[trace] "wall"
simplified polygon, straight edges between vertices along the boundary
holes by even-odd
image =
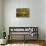
[[[46,39],[46,0],[45,1],[45,41]]]
[[[9,27],[11,26],[15,27],[13,26],[34,26],[39,27],[39,39],[45,39],[45,18],[44,20],[45,16],[45,12],[44,14],[45,11],[44,6],[45,8],[44,4],[44,0],[31,0],[33,1],[29,0],[4,0],[4,20],[5,32],[6,30],[8,36],[9,32]],[[17,18],[16,15],[16,8],[30,8],[28,9],[32,10],[32,15],[30,12],[30,17],[24,18]]]

